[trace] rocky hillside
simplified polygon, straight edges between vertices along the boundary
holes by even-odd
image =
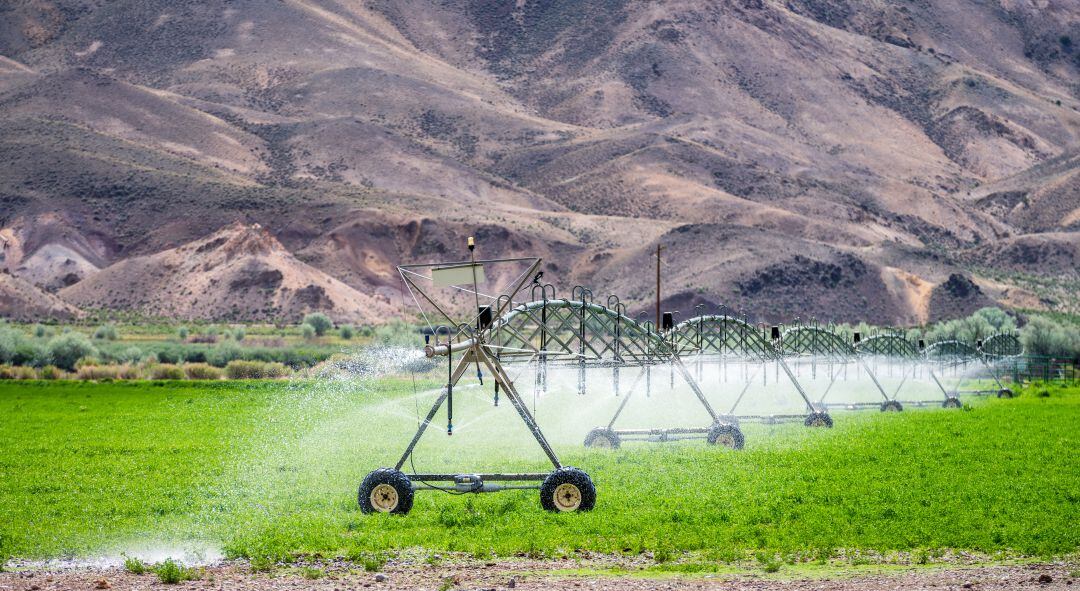
[[[795,316],[912,324],[955,314],[982,302],[1076,312],[1080,272],[1080,6],[1071,0],[788,0],[555,2],[256,0],[13,0],[0,7],[0,226],[4,269],[75,304],[192,315],[264,317],[326,306],[349,318],[385,317],[382,304],[397,297],[396,263],[462,257],[464,235],[476,234],[486,255],[534,254],[545,257],[547,277],[566,289],[581,282],[645,308],[651,296],[651,253],[663,243],[668,306],[727,304],[768,318]],[[261,224],[294,258],[285,267],[307,265],[298,284],[282,283],[251,301],[250,290],[227,287],[237,278],[231,266],[213,286],[190,273],[169,289],[150,278],[158,267],[236,220]],[[296,298],[302,282],[323,286],[328,300]]]

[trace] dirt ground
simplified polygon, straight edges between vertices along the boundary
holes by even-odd
[[[537,561],[521,560],[500,562],[466,562],[432,565],[418,563],[388,564],[382,572],[370,573],[348,564],[324,562],[318,568],[278,567],[271,573],[253,573],[245,563],[227,563],[200,569],[199,579],[170,586],[160,582],[155,574],[132,575],[121,568],[72,568],[52,571],[40,570],[0,573],[0,591],[33,591],[107,589],[234,589],[268,591],[304,589],[331,591],[420,589],[441,590],[612,590],[627,591],[683,589],[820,591],[839,590],[924,589],[938,591],[949,589],[999,590],[1032,589],[1080,590],[1077,565],[1055,564],[902,567],[888,566],[818,568],[784,567],[778,573],[766,574],[751,568],[718,574],[700,575],[642,572],[639,565],[604,562]]]

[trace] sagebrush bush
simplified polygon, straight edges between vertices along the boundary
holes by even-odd
[[[119,366],[107,365],[81,365],[77,370],[76,374],[79,380],[90,380],[94,381],[107,380],[114,380],[119,378],[120,372]]]
[[[138,347],[132,346],[123,350],[117,357],[118,360],[127,363],[136,363],[143,359],[143,351]]]
[[[316,336],[317,332],[315,328],[309,324],[305,323],[300,326],[302,338],[309,340],[312,339]]]
[[[223,374],[222,370],[218,368],[205,363],[187,363],[182,366],[186,377],[191,380],[217,380],[221,378]]]
[[[82,358],[97,355],[98,351],[84,334],[73,332],[68,332],[50,339],[47,348],[51,363],[63,369],[70,371],[75,369],[75,363]]]
[[[350,325],[343,325],[340,329],[340,335],[343,340],[350,340],[354,337],[355,333],[354,328]]]
[[[79,358],[74,365],[74,369],[78,369],[85,366],[96,366],[104,364],[101,359],[95,356],[87,356]]]
[[[127,380],[138,380],[143,379],[144,373],[140,367],[136,365],[124,365],[119,366],[118,375],[120,379]]]
[[[113,341],[117,339],[117,331],[114,325],[108,324],[97,327],[94,333],[94,339],[103,340]]]
[[[38,379],[37,369],[27,366],[16,366],[14,369],[14,375],[15,379],[24,380],[34,380]]]
[[[45,327],[40,324],[36,324],[33,329],[34,336],[38,338],[42,338],[46,336],[47,332]]]
[[[49,356],[47,348],[42,346],[28,338],[20,331],[0,325],[0,364],[21,365],[43,365],[49,362]]]
[[[180,326],[177,332],[178,338],[181,340],[187,340],[189,333],[188,327]]]
[[[185,377],[185,372],[181,367],[173,364],[157,364],[149,367],[149,377],[153,380],[183,380]]]
[[[226,376],[230,379],[271,379],[289,376],[289,370],[283,363],[235,360],[228,363],[225,369]]]

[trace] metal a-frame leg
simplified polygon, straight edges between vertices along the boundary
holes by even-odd
[[[512,381],[505,372],[501,364],[482,346],[476,346],[471,352],[488,368],[497,383],[501,385],[507,397],[542,449],[556,469],[561,468],[561,463],[540,429],[534,418],[522,400]]]
[[[400,470],[411,454],[428,427],[434,417],[449,395],[449,390],[443,389],[442,393],[438,397],[424,420],[419,426],[416,433],[403,454],[395,466],[395,470]],[[453,372],[449,383],[450,387],[455,386],[467,369],[469,364],[472,360],[470,354],[466,354],[459,361]]]
[[[462,356],[453,372],[450,383],[451,387],[456,385],[467,370],[469,365],[477,361],[485,365],[514,407],[555,468],[561,468],[561,463],[529,411],[522,401],[518,392],[500,364],[492,361],[492,356],[479,347],[475,347]],[[448,397],[448,392],[445,388],[434,403],[395,467],[399,471],[413,451],[435,416]]]
[[[618,408],[607,425],[607,430],[612,430],[616,421],[626,407],[638,385],[645,376],[645,368],[643,367],[631,384]]]
[[[717,414],[708,401],[694,378],[678,356],[672,354],[671,362],[692,390],[699,401],[709,415],[711,420],[714,424],[718,422],[718,418]]]
[[[818,412],[813,403],[787,364],[782,357],[778,356],[775,359],[788,377],[797,390],[799,394],[806,404],[808,410],[812,413]]]
[[[952,397],[949,393],[945,388],[937,376],[933,369],[929,369],[929,374],[933,380],[942,392],[944,396],[946,401]]]
[[[886,392],[866,362],[861,358],[857,358],[858,362],[863,368],[871,379],[875,386],[887,403],[890,399]]]

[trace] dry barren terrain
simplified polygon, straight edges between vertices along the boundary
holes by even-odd
[[[1080,7],[1073,0],[872,0],[603,1],[579,3],[395,0],[177,1],[13,0],[0,8],[0,267],[76,305],[217,318],[254,318],[320,308],[342,318],[380,317],[397,296],[396,263],[462,256],[463,237],[475,233],[487,255],[538,254],[559,286],[586,283],[642,307],[650,299],[650,256],[658,242],[666,245],[667,306],[723,303],[769,318],[800,316],[910,323],[952,316],[992,300],[1017,307],[1075,311],[1080,237]],[[338,294],[310,299],[219,289],[193,302],[190,272],[165,285],[124,284],[131,272],[162,273],[166,260],[236,226],[259,223],[281,247],[277,262],[256,255],[245,269],[230,269],[230,281],[255,282],[289,254],[295,290],[320,289]]]

